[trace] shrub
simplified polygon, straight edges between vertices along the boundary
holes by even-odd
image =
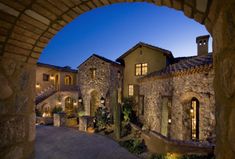
[[[39,109],[35,109],[36,116],[38,117],[42,117],[42,113],[43,112],[39,111]]]
[[[111,123],[110,113],[109,112],[107,108],[105,107],[98,107],[98,108],[95,113],[95,123],[99,130],[103,129],[108,125]]]
[[[145,152],[146,148],[146,147],[143,140],[136,139],[132,139],[130,140],[122,141],[121,140],[120,145],[124,147],[130,152],[136,154],[140,154],[144,152]]]
[[[124,98],[123,102],[122,111],[124,122],[130,122],[133,111],[134,101],[132,98]]]
[[[63,112],[61,111],[63,110],[62,107],[54,107],[52,111],[52,114]]]

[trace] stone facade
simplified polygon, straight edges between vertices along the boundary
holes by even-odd
[[[148,1],[160,6],[166,6],[183,12],[185,16],[192,18],[196,21],[204,25],[214,38],[213,42],[215,73],[215,78],[214,83],[216,103],[216,118],[217,122],[216,127],[217,132],[216,155],[217,159],[231,159],[235,154],[234,136],[235,130],[233,125],[235,124],[235,105],[235,86],[234,82],[235,76],[234,72],[235,58],[235,30],[234,25],[235,21],[234,14],[235,16],[234,0],[229,0],[223,1],[219,0],[207,1],[195,1],[196,3],[190,1],[160,0]],[[121,0],[102,0],[94,1],[89,0],[85,1],[75,1],[72,3],[69,1],[57,3],[53,1],[1,1],[0,6],[1,13],[0,18],[1,18],[0,51],[0,57],[5,61],[13,60],[16,63],[24,65],[28,63],[35,67],[40,54],[54,35],[67,24],[83,13],[101,6],[118,3]],[[2,149],[1,158],[15,158],[13,156],[20,158],[28,158],[33,149],[32,145],[14,142],[14,144],[7,144],[7,148]],[[6,95],[1,101],[2,106],[11,109],[15,108],[16,98],[11,98],[10,95],[18,93],[17,88],[19,84],[19,78],[11,77],[13,81],[6,81],[16,86],[14,88],[1,84],[0,94]],[[17,114],[9,113],[5,111],[1,115],[1,123],[6,120]],[[26,94],[30,99],[34,99],[35,88],[34,87],[27,89]],[[26,109],[31,109],[33,104],[31,100],[32,104],[25,104]],[[24,67],[18,71],[23,73],[29,70]],[[22,149],[27,149],[28,153],[21,155]],[[6,74],[1,68],[0,75]],[[30,80],[30,84],[35,85],[34,80]],[[13,129],[14,132],[22,132],[17,129]],[[23,132],[28,132],[28,129],[24,129]],[[128,0],[124,0],[121,2],[129,2]],[[16,143],[18,148],[13,147]],[[12,156],[7,155],[8,151]],[[31,119],[27,118],[27,121]],[[145,0],[140,1],[145,2]]]
[[[96,107],[100,106],[100,99],[103,97],[105,101],[105,106],[109,108],[111,112],[113,108],[110,104],[110,99],[111,93],[115,90],[121,89],[122,85],[122,75],[123,69],[121,65],[98,55],[93,55],[89,58],[83,63],[78,67],[78,84],[80,96],[82,97],[86,115],[91,115],[91,110],[94,108],[91,108],[91,94],[95,92],[96,92],[96,97],[95,105]]]
[[[147,78],[142,80],[140,86],[140,94],[144,96],[144,112],[145,122],[144,120],[145,127],[149,128],[154,131],[161,132],[162,125],[162,117],[163,101],[166,96],[171,104],[171,121],[170,125],[168,122],[168,135],[170,138],[184,140],[191,140],[191,125],[190,114],[191,102],[192,98],[198,98],[200,107],[199,114],[199,139],[204,141],[209,139],[215,137],[215,104],[213,84],[214,72],[212,68],[210,70],[179,76],[174,76],[166,78]]]

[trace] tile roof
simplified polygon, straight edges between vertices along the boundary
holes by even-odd
[[[68,66],[60,67],[62,66],[57,66],[49,64],[41,63],[39,62],[38,61],[37,66],[41,67],[45,67],[54,69],[59,71],[68,72],[76,73],[78,71],[74,69],[70,69],[72,68]]]
[[[173,76],[181,73],[185,73],[193,70],[200,71],[204,70],[211,69],[213,64],[213,60],[212,53],[207,54],[209,55],[194,56],[190,57],[185,57],[175,58],[175,62],[169,65],[163,69],[162,70],[153,72],[145,76],[140,79],[141,80],[152,77],[164,77]]]
[[[171,58],[173,58],[173,56],[171,52],[171,51],[155,46],[145,43],[141,42],[138,43],[126,52],[120,56],[120,57],[116,59],[117,62],[121,62],[123,58],[124,58],[132,52],[139,47],[143,46],[156,50],[163,52],[164,54]]]

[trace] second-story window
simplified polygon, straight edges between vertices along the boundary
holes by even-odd
[[[70,75],[66,75],[64,81],[65,79],[65,85],[72,85],[72,77]]]
[[[91,68],[90,71],[91,75],[91,79],[95,79],[96,77],[96,68]]]
[[[148,64],[146,63],[142,63],[140,64],[136,64],[135,67],[135,75],[137,76],[146,75],[148,71]]]

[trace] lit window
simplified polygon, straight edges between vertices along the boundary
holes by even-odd
[[[66,75],[65,78],[65,85],[72,85],[72,77],[70,75]]]
[[[141,75],[141,64],[136,64],[135,67],[135,75],[137,76]]]
[[[148,65],[149,64],[145,63],[143,64],[142,65],[142,75],[146,75],[148,71]]]
[[[146,75],[148,71],[148,64],[146,63],[142,63],[144,64],[136,64],[135,67],[135,75],[137,76]]]
[[[96,68],[92,68],[90,69],[91,73],[91,78],[94,79],[95,79],[96,75]]]
[[[190,109],[191,117],[191,123],[192,128],[191,130],[192,134],[191,138],[192,136],[192,140],[196,140],[199,139],[199,103],[197,99],[193,99],[191,103],[191,111]]]
[[[49,81],[49,77],[51,77],[47,74],[43,74],[43,81]]]
[[[134,94],[134,86],[133,85],[129,85],[128,88],[128,94],[129,96],[133,96]]]

